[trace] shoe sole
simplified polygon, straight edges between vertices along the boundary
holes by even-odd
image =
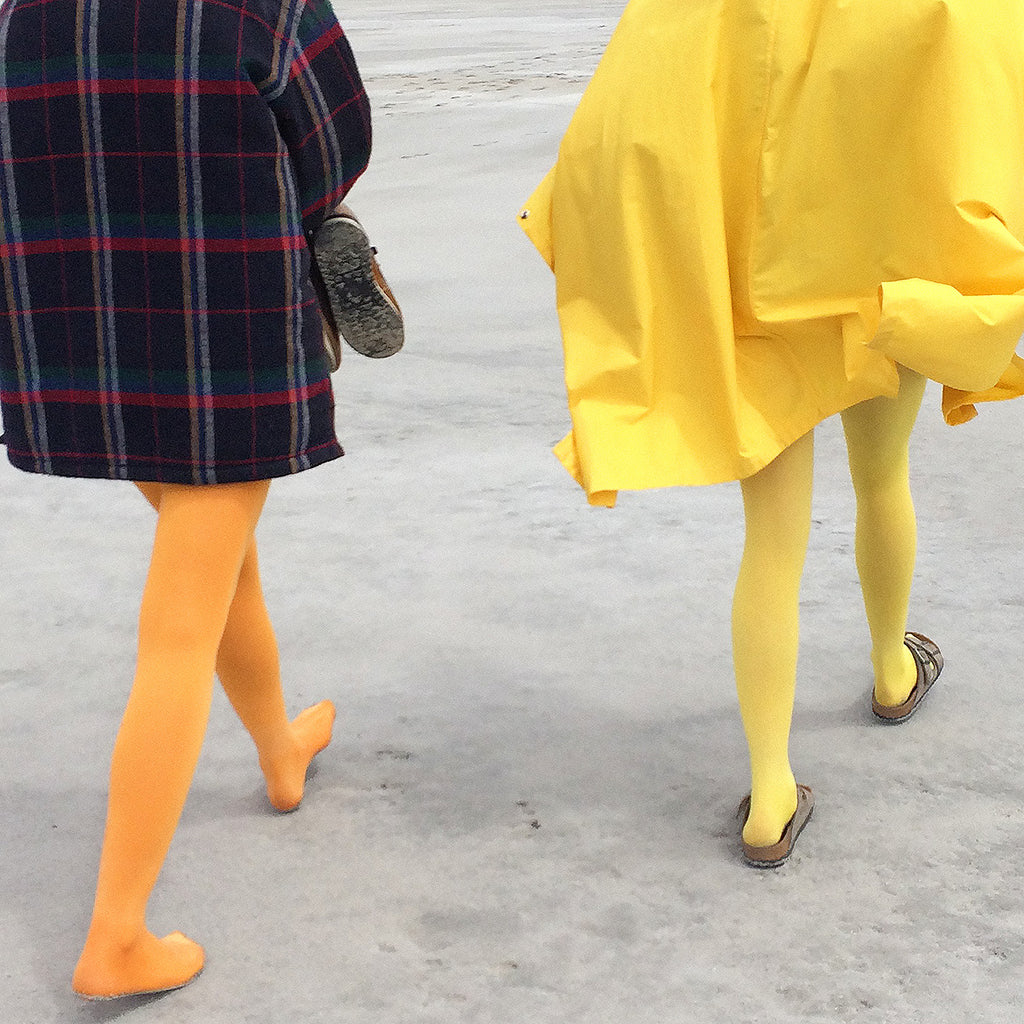
[[[373,358],[389,357],[401,349],[404,343],[404,325],[401,312],[379,270],[367,234],[357,220],[342,215],[328,217],[314,235],[313,245],[316,267],[322,279],[321,301],[326,298],[334,328],[344,341],[359,354]],[[340,363],[340,351],[335,355]]]

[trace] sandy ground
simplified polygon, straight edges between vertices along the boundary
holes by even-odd
[[[348,355],[336,381],[345,460],[275,485],[261,527],[264,572],[294,708],[330,695],[341,710],[335,743],[319,760],[300,814],[268,814],[249,741],[219,695],[194,789],[151,907],[154,930],[184,929],[208,947],[208,970],[190,989],[161,998],[86,1006],[69,993],[69,979],[87,923],[102,825],[108,756],[131,674],[135,612],[152,529],[148,509],[128,485],[39,479],[0,465],[0,687],[4,740],[0,747],[0,1019],[11,1024],[124,1021],[134,1024],[409,1024],[859,1022],[1010,1024],[1024,1008],[1024,900],[1019,645],[1023,597],[1018,476],[1024,408],[994,407],[955,432],[941,424],[937,392],[929,391],[913,450],[921,551],[911,624],[941,641],[948,669],[920,715],[899,730],[870,722],[868,647],[854,571],[852,502],[837,423],[820,427],[814,531],[804,592],[804,640],[793,752],[800,779],[815,786],[819,806],[793,861],[778,873],[754,873],[739,860],[733,813],[747,782],[728,654],[728,605],[742,537],[737,487],[625,495],[615,511],[591,509],[548,451],[567,428],[551,278],[515,225],[515,211],[553,159],[558,139],[619,12],[611,2],[360,0],[341,12],[376,106],[375,162],[350,198],[369,226],[409,317],[407,351],[383,364]]]

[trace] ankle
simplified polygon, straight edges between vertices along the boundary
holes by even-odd
[[[105,909],[94,909],[87,934],[85,945],[92,948],[102,949],[115,956],[129,952],[148,931],[144,917],[140,919],[137,915],[129,915],[111,912]]]
[[[913,656],[905,644],[901,643],[899,650],[887,657],[873,655],[872,659],[875,671],[874,693],[877,702],[885,706],[898,706],[907,700],[917,681],[917,666]]]
[[[298,740],[292,722],[286,722],[283,727],[270,734],[260,737],[259,741],[255,743],[259,761],[264,770],[293,755],[298,745]]]
[[[743,838],[749,844],[755,846],[768,846],[777,842],[797,807],[797,791],[795,779],[790,771],[770,778],[758,778],[753,781],[748,815],[743,827]]]

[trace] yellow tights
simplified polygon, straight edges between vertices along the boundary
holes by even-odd
[[[796,807],[796,790],[788,750],[796,677],[799,628],[799,591],[810,526],[814,447],[812,431],[783,451],[768,467],[742,482],[746,537],[733,605],[733,651],[738,694],[751,763],[751,811],[744,828],[744,840],[762,847],[776,843]],[[876,695],[881,703],[896,705],[908,697],[916,678],[915,664],[903,641],[916,549],[916,524],[908,477],[908,444],[926,384],[923,377],[901,367],[898,397],[878,398],[849,408],[842,416],[857,504],[856,559],[871,637]]]
[[[233,706],[255,742],[271,805],[282,811],[294,809],[301,800],[308,763],[330,740],[335,710],[328,700],[306,710],[290,723],[286,716],[275,640],[261,591],[254,532],[268,489],[267,482],[199,487],[153,484],[138,485],[158,513],[154,544],[140,612],[136,675],[115,745],[111,766],[108,810],[91,925],[72,981],[76,993],[91,999],[179,988],[203,969],[203,948],[178,932],[159,940],[146,928],[146,906],[175,831],[200,753],[208,719],[215,670]]]

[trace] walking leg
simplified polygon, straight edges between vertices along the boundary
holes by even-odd
[[[742,481],[746,529],[745,545],[734,597],[732,624],[734,663],[741,714],[750,752],[751,782],[751,809],[742,835],[750,845],[767,846],[777,842],[797,806],[796,786],[789,760],[789,736],[795,692],[799,631],[799,590],[809,535],[813,473],[813,433],[806,434],[757,474]]]
[[[209,712],[216,656],[243,562],[269,487],[266,482],[198,487],[161,484],[157,498],[159,509],[152,556],[140,610],[137,671],[113,752],[107,817],[92,922],[72,981],[75,991],[89,999],[179,988],[203,967],[203,949],[178,932],[159,940],[146,928],[146,905],[169,848],[199,756]]]
[[[274,808],[283,812],[294,810],[302,800],[307,770],[312,758],[330,743],[335,714],[334,706],[328,699],[308,708],[289,723],[282,690],[277,643],[264,600],[260,579],[256,542],[253,538],[247,550],[217,656],[217,672],[223,687],[236,712],[255,743],[266,783],[268,798]]]
[[[842,414],[853,484],[857,498],[856,560],[871,637],[876,697],[881,704],[895,706],[906,700],[915,684],[917,671],[914,659],[903,641],[916,554],[916,519],[909,483],[908,445],[925,387],[925,377],[900,367],[900,391],[896,398],[878,397],[850,408]]]

